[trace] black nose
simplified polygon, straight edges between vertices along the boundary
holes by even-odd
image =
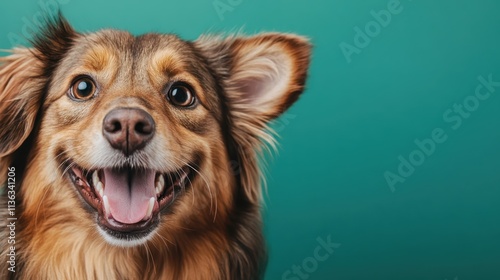
[[[105,117],[103,121],[103,134],[113,148],[120,150],[127,156],[128,156],[140,149],[144,148],[148,141],[154,136],[155,128],[155,123],[150,114],[141,109],[135,108],[117,108],[109,112]]]

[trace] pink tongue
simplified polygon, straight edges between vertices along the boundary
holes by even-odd
[[[151,197],[156,197],[155,190],[155,172],[150,170],[142,171],[134,171],[110,169],[104,169],[104,193],[108,198],[111,215],[117,221],[126,224],[133,224],[141,221],[146,215]],[[129,176],[130,178],[130,187],[129,184]]]

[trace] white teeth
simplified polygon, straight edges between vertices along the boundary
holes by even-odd
[[[154,197],[151,197],[149,203],[147,212],[145,216],[146,219],[149,219],[151,217],[153,208],[154,206],[154,204],[156,200]]]
[[[103,194],[104,186],[102,182],[101,183],[98,175],[98,171],[94,171],[93,175],[92,173],[92,178],[93,184],[95,187],[96,192],[102,197],[103,197]]]
[[[109,217],[110,213],[110,209],[109,202],[107,196],[103,196],[103,198],[104,210],[105,214],[104,212],[106,218]]]
[[[158,195],[159,195],[163,192],[165,185],[165,183],[163,175],[160,175],[158,179],[158,182],[156,184],[156,188],[155,188],[157,196]]]
[[[103,197],[103,184],[99,181],[96,185],[95,183],[95,188],[98,194],[102,197]]]
[[[98,171],[94,171],[93,175],[92,173],[92,178],[94,186],[98,186],[97,185],[99,182]]]

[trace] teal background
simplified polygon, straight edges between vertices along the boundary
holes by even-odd
[[[265,229],[270,255],[266,279],[307,279],[335,279],[489,279],[500,279],[500,95],[500,88],[473,110],[456,130],[442,118],[446,111],[474,94],[480,75],[500,82],[500,2],[491,0],[461,1],[401,0],[402,11],[391,19],[358,54],[353,54],[349,63],[338,45],[343,42],[354,45],[355,27],[363,28],[374,18],[369,12],[387,9],[388,0],[366,1],[338,0],[309,1],[219,0],[235,5],[220,18],[211,1],[96,1],[60,0],[63,13],[79,31],[92,31],[109,27],[128,30],[136,34],[153,31],[176,33],[187,39],[194,39],[202,33],[238,31],[242,28],[247,33],[266,31],[292,32],[309,36],[315,46],[308,87],[302,98],[274,126],[281,134],[279,154],[270,162],[268,170],[268,192],[264,211]],[[23,35],[24,18],[30,21],[43,9],[41,4],[56,0],[4,1],[0,4],[0,49],[12,48],[8,33]],[[386,170],[397,174],[400,155],[406,158],[416,149],[415,139],[429,138],[434,128],[442,128],[448,136],[403,183],[397,183],[392,191],[384,177]],[[283,276],[293,266],[312,260],[318,237],[327,240],[340,244],[325,261],[319,262],[301,277]]]

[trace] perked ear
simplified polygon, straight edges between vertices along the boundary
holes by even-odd
[[[266,34],[248,38],[239,38],[233,41],[231,48],[232,64],[226,86],[226,91],[230,98],[234,100],[233,106],[238,105],[256,111],[253,113],[268,119],[276,118],[295,102],[303,90],[309,65],[310,45],[306,39],[295,35],[273,34]]]
[[[201,37],[194,44],[202,51],[222,84],[231,122],[231,134],[237,146],[241,172],[240,176],[248,198],[252,201],[260,199],[259,176],[254,151],[260,149],[263,142],[274,145],[273,136],[268,133],[268,123],[280,115],[296,101],[304,89],[310,60],[311,46],[306,38],[291,34],[267,33],[250,37],[232,37],[224,39],[211,37]]]
[[[224,81],[224,88],[232,106],[240,106],[255,110],[255,114],[270,119],[277,117],[295,102],[304,89],[310,58],[311,46],[306,38],[292,34],[274,33],[267,33],[250,37],[231,37],[223,39],[217,37],[203,36],[199,39],[195,43],[205,54],[211,65]]]

